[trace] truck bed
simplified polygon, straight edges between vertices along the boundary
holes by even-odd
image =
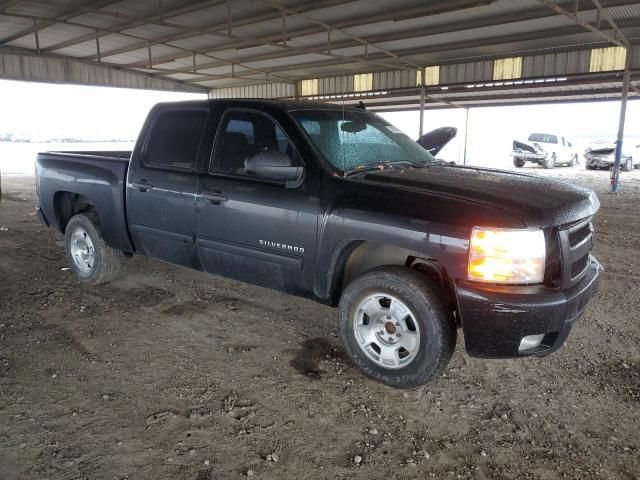
[[[51,151],[37,154],[36,167],[37,189],[44,219],[52,226],[63,233],[71,213],[65,210],[65,202],[73,196],[83,196],[91,207],[95,209],[101,224],[105,227],[102,231],[106,241],[110,246],[125,251],[133,251],[133,246],[129,237],[125,214],[125,186],[131,151]]]
[[[86,160],[95,159],[101,160],[124,161],[128,162],[131,156],[132,151],[46,151],[38,154],[38,157],[43,156],[52,157],[50,158],[60,157],[82,159],[88,159]]]

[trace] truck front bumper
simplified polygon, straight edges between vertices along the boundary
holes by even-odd
[[[511,155],[516,158],[532,162],[538,163],[542,162],[546,159],[546,155],[543,153],[533,153],[522,151],[514,151]]]
[[[466,349],[469,355],[488,358],[498,358],[548,355],[562,346],[571,331],[573,323],[583,315],[590,301],[598,291],[603,269],[597,259],[593,258],[591,264],[583,278],[569,289],[560,290],[543,287],[512,287],[486,286],[468,283],[459,283],[455,286],[459,315],[461,320]]]

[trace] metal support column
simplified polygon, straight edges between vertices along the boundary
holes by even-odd
[[[425,97],[425,88],[424,84],[422,84],[420,90],[420,107],[419,114],[420,112],[419,125],[419,137],[422,137],[424,128],[424,119]]]
[[[469,106],[464,109],[466,110],[465,115],[465,133],[464,137],[463,154],[463,165],[467,165],[467,149],[468,137],[469,115]]]
[[[623,141],[625,125],[627,101],[630,83],[630,69],[632,48],[628,47],[626,51],[625,67],[623,79],[623,87],[622,92],[619,123],[616,144],[615,159],[611,193],[617,193],[618,189],[621,157],[622,153]]]

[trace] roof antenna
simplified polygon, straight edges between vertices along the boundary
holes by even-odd
[[[365,105],[363,101],[361,99],[356,107],[357,108],[365,111],[367,110]]]

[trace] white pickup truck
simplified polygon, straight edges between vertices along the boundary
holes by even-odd
[[[513,150],[511,154],[515,166],[519,168],[523,167],[526,162],[532,162],[540,165],[547,169],[553,168],[559,165],[566,165],[572,167],[578,162],[578,154],[575,148],[570,141],[563,136],[552,134],[531,133],[526,141],[513,140]]]

